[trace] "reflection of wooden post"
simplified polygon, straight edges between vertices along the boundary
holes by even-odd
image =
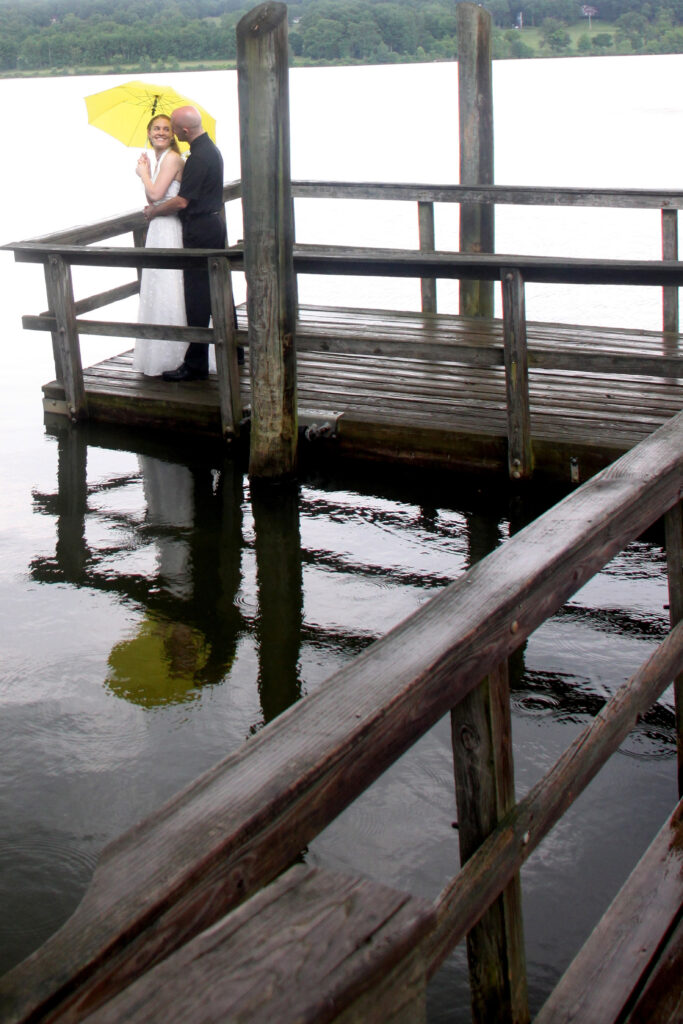
[[[85,517],[87,509],[87,444],[80,431],[70,426],[60,430],[58,436],[58,470],[56,562],[67,581],[82,584],[84,570],[89,554],[85,538]]]
[[[451,723],[461,862],[468,860],[515,802],[508,664],[504,661],[452,710]],[[527,997],[520,879],[517,874],[468,935],[467,941],[473,1021],[477,1024],[525,1024],[529,1019]],[[497,529],[482,531],[482,523],[471,518],[469,525],[470,566],[486,555],[497,544]]]
[[[492,94],[491,15],[481,7],[471,3],[461,2],[456,5],[458,48],[460,184],[483,185],[493,184],[493,107]],[[463,203],[460,208],[460,251],[476,253],[494,251],[494,208],[492,204],[474,203]],[[461,315],[493,317],[493,282],[464,281],[460,282],[460,311]]]
[[[290,172],[288,73],[287,6],[283,3],[265,3],[243,17],[237,27],[237,56],[245,251],[245,264],[252,399],[251,406],[251,443],[249,473],[253,478],[274,479],[291,476],[295,472],[297,447],[295,330],[296,315],[296,287],[292,256],[294,233]]]
[[[252,502],[256,539],[255,543],[259,600],[259,693],[265,722],[271,721],[301,696],[299,665],[303,600],[298,487],[275,488],[262,486],[252,487]]]
[[[56,320],[56,331],[53,335],[53,342],[56,348],[55,362],[61,372],[60,380],[64,387],[66,401],[70,417],[74,421],[86,415],[86,404],[79,342],[74,305],[73,289],[70,268],[61,256],[53,255],[49,259],[46,269],[46,280],[48,295],[48,305]]]
[[[234,306],[229,263],[227,259],[216,258],[209,260],[209,272],[211,292],[212,321],[214,333],[222,434],[224,438],[237,437],[240,431],[240,423],[242,414],[238,362],[235,335]]]
[[[670,622],[674,627],[683,617],[683,506],[679,502],[668,511],[665,517],[665,527],[669,594]],[[677,735],[678,769],[678,785],[679,797],[683,797],[683,673],[674,679],[675,708]]]

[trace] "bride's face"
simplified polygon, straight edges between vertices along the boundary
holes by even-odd
[[[171,128],[170,121],[165,118],[159,118],[153,122],[148,131],[148,137],[151,144],[155,149],[166,149],[171,145],[173,138],[173,133]]]

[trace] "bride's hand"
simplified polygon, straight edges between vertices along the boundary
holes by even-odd
[[[136,174],[141,177],[146,174],[149,175],[150,171],[150,163],[148,155],[143,153],[139,157],[136,168]]]

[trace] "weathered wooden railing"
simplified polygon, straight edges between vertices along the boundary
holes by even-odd
[[[295,182],[292,187],[294,197],[403,200],[417,202],[420,227],[419,250],[391,250],[295,245],[293,260],[295,273],[421,278],[424,310],[436,309],[434,285],[437,278],[502,281],[504,340],[502,350],[481,345],[439,346],[438,339],[430,346],[434,357],[484,365],[506,365],[509,473],[515,478],[526,478],[533,472],[528,385],[528,367],[678,377],[683,375],[678,339],[678,289],[683,283],[683,265],[677,261],[677,210],[683,206],[683,193],[644,191],[514,188],[498,186],[441,186],[323,182]],[[57,378],[63,382],[67,405],[73,420],[87,415],[78,333],[215,343],[223,436],[234,437],[239,431],[241,415],[230,270],[243,268],[244,250],[241,244],[224,251],[143,250],[145,220],[139,212],[3,247],[14,251],[16,260],[44,263],[48,296],[48,312],[23,318],[24,327],[52,332]],[[434,203],[467,203],[589,206],[662,209],[662,261],[586,259],[433,251]],[[665,336],[661,356],[599,353],[583,349],[574,353],[561,350],[527,351],[524,285],[528,282],[555,282],[579,284],[649,285],[663,287]],[[143,267],[183,267],[208,259],[212,292],[213,328],[170,327],[83,319],[92,310],[135,294],[140,289],[138,280],[74,302],[70,267],[85,264],[106,267],[134,267],[139,277]],[[96,243],[132,231],[136,247],[99,248]],[[241,183],[237,180],[224,187],[225,202],[241,198]],[[376,344],[359,338],[352,346],[359,353]],[[316,343],[301,337],[300,350]]]
[[[496,185],[431,185],[392,183],[349,183],[329,181],[292,181],[292,195],[296,198],[314,198],[417,202],[420,252],[435,251],[435,204],[481,204],[502,205],[661,210],[661,250],[663,260],[678,260],[678,210],[683,208],[683,192],[675,191],[594,189],[538,187],[515,187]],[[665,287],[663,298],[663,330],[677,332],[679,323],[677,288]],[[437,312],[435,280],[425,277],[422,281],[422,307],[425,312]]]
[[[518,875],[521,866],[650,706],[674,678],[678,714],[679,784],[682,788],[683,627],[680,623],[583,731],[545,777],[515,805],[507,661],[514,651],[626,544],[666,513],[671,620],[675,624],[683,613],[683,548],[680,498],[683,491],[683,413],[513,537],[163,807],[104,851],[89,889],[74,915],[44,946],[0,980],[0,1017],[4,1023],[88,1021],[92,1023],[172,1019],[424,1021],[425,982],[466,934],[477,965],[470,976],[476,1021],[528,1020]],[[451,712],[462,868],[433,903],[368,882],[292,865],[306,845],[440,718]],[[678,918],[683,897],[681,808],[654,844],[645,881],[649,893],[661,893],[629,926],[643,925],[605,985],[611,1009],[600,1018],[579,1015],[582,1020],[616,1021],[637,980],[646,976]],[[563,1007],[581,999],[580,984],[561,991]],[[546,1012],[543,1021],[579,1019]]]
[[[238,433],[241,413],[230,268],[241,268],[243,255],[240,245],[226,251],[158,250],[70,246],[42,241],[12,244],[17,260],[44,263],[51,309],[42,315],[23,317],[25,328],[52,331],[58,371],[73,420],[87,414],[78,334],[158,338],[215,343],[223,433],[227,438]],[[676,378],[683,376],[683,358],[676,335],[663,336],[661,353],[593,352],[585,346],[573,352],[551,346],[530,351],[527,347],[524,287],[526,282],[599,283],[662,286],[676,290],[683,282],[683,264],[677,261],[627,261],[567,259],[513,255],[440,253],[299,246],[294,250],[294,265],[297,273],[493,280],[503,281],[503,349],[475,338],[455,346],[439,344],[438,337],[430,342],[430,356],[479,365],[505,365],[508,427],[508,459],[511,476],[518,479],[532,475],[532,441],[529,406],[528,367],[643,375]],[[112,267],[185,266],[208,259],[211,280],[213,329],[148,325],[84,319],[81,314],[135,289],[135,283],[74,303],[70,266],[91,265]],[[338,340],[345,351],[377,351],[376,340]],[[299,339],[300,350],[316,346],[315,339]],[[385,343],[388,356],[393,353],[391,340]]]

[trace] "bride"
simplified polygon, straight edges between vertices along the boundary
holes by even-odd
[[[136,172],[142,181],[148,202],[158,204],[178,194],[184,163],[171,127],[170,118],[165,115],[157,115],[147,125],[148,138],[154,152],[154,167],[147,153],[143,153],[138,160]],[[141,275],[138,323],[186,326],[186,318],[182,270],[144,268]],[[149,376],[158,376],[165,370],[175,369],[183,359],[188,343],[151,339],[136,339],[134,349],[133,368]],[[182,230],[179,218],[176,214],[152,219],[147,232],[146,246],[156,248],[182,248]]]

